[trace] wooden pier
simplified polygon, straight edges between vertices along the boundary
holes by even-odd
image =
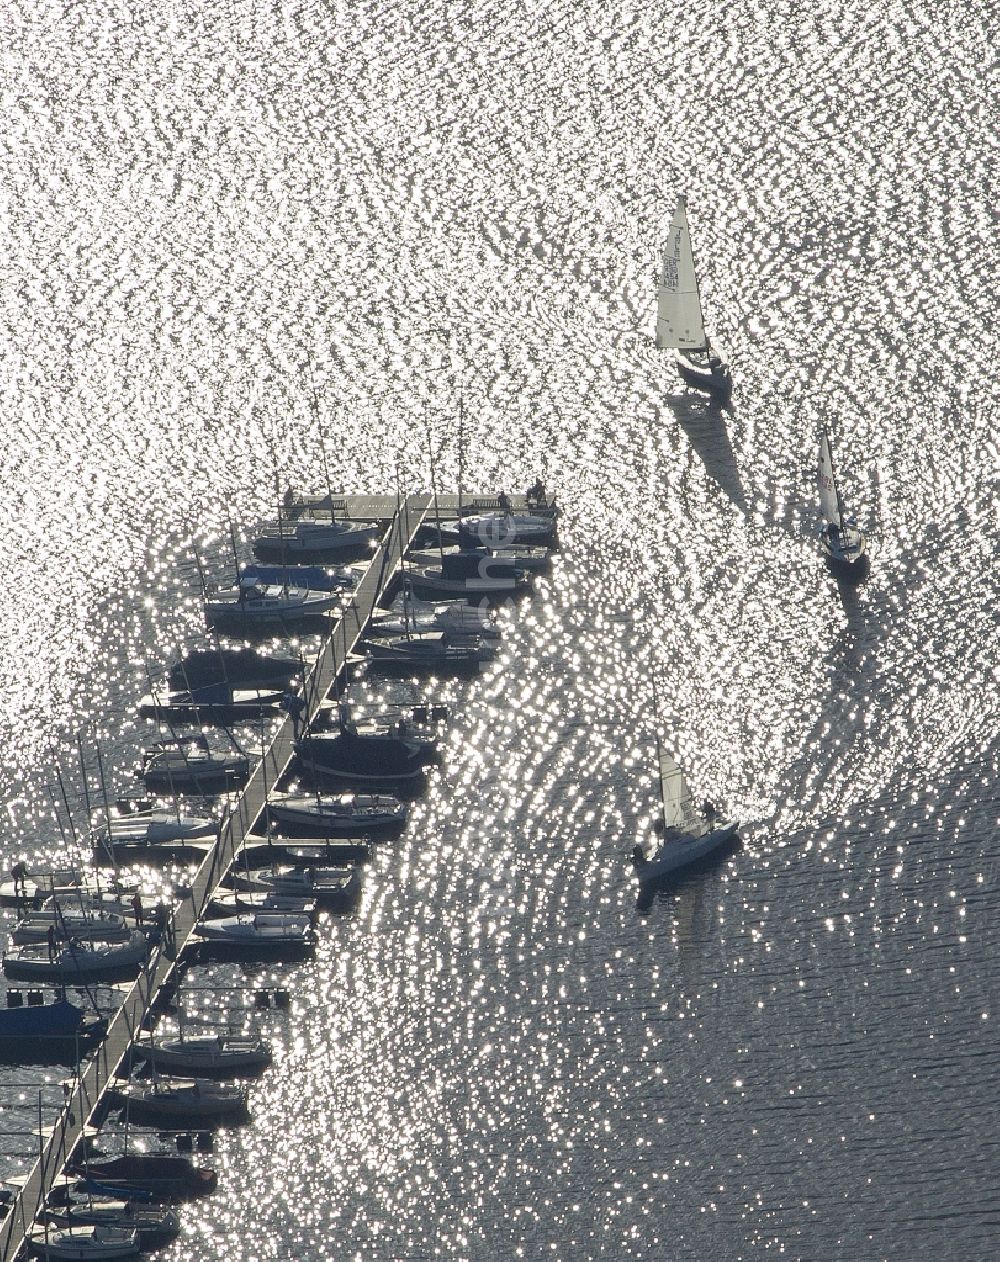
[[[92,1117],[100,1108],[108,1084],[126,1064],[131,1044],[147,1022],[157,994],[172,974],[204,909],[261,814],[270,790],[287,770],[293,754],[293,725],[288,718],[279,728],[248,783],[220,825],[218,838],[197,870],[188,896],[175,907],[172,922],[111,1022],[105,1039],[76,1079],[36,1161],[13,1200],[0,1227],[0,1262],[13,1262],[56,1180],[79,1144]],[[336,621],[304,683],[304,720],[310,720],[342,671],[377,604],[395,577],[401,562],[433,504],[431,496],[419,495],[400,501],[392,497],[348,497],[348,503],[359,517],[375,517],[388,523],[387,531],[346,607]],[[324,510],[331,511],[328,496]]]
[[[324,518],[332,517],[349,521],[362,520],[389,521],[398,509],[398,499],[392,496],[348,495],[327,496],[287,496],[283,510],[289,520],[313,517]],[[499,496],[443,494],[436,496],[410,497],[404,504],[426,499],[426,514],[432,519],[439,517],[442,522],[454,522],[462,514],[491,512],[500,509]],[[508,496],[511,509],[515,512],[535,511],[523,494]]]

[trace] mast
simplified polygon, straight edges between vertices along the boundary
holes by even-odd
[[[315,384],[311,354],[308,358],[311,394],[311,410],[320,445],[321,461],[330,507],[331,524],[336,520],[332,487],[329,470],[329,466],[320,418],[319,402]]]
[[[460,522],[462,515],[462,504],[464,461],[464,399],[460,392],[459,401],[458,457],[458,508],[457,513]]]
[[[400,569],[402,584],[402,595],[404,630],[406,638],[410,640],[410,595],[408,590],[407,577],[405,565],[405,552],[403,526],[403,505],[399,475],[399,470],[397,465],[397,501],[396,512],[393,524],[393,530],[398,524],[400,548]]]
[[[235,574],[235,586],[239,589],[241,585],[241,574],[238,547],[234,525],[231,515],[228,519],[228,529],[234,564]]]
[[[427,423],[427,436],[429,460],[435,517],[441,563],[443,572],[444,564],[443,541],[441,533],[441,522],[437,489],[436,470],[433,449],[432,434],[429,417]]]

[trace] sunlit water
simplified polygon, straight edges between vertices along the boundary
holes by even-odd
[[[253,972],[246,996],[192,991],[192,1019],[224,1019],[265,983],[290,989],[291,1009],[260,1014],[278,1062],[252,1089],[253,1125],[218,1136],[219,1192],[184,1211],[184,1236],[164,1257],[204,1259],[986,1257],[1000,1224],[996,1179],[997,554],[995,108],[986,4],[690,5],[367,3],[60,5],[12,0],[0,18],[3,78],[0,412],[3,427],[2,756],[6,859],[57,852],[55,765],[83,826],[77,735],[95,788],[98,746],[114,793],[132,786],[148,675],[200,632],[196,554],[217,578],[230,568],[229,520],[244,541],[284,487],[323,489],[311,390],[316,383],[332,484],[360,492],[428,487],[431,448],[442,486],[456,484],[462,426],[466,486],[521,489],[542,472],[565,506],[561,555],[531,601],[506,614],[502,659],[476,683],[426,686],[453,706],[445,762],[401,841],[380,846],[355,917],[323,920],[314,962]],[[741,853],[639,910],[627,852],[653,843],[655,726],[695,786],[748,824]],[[679,191],[687,194],[705,306],[737,380],[732,411],[720,412],[679,387],[671,361],[651,344],[656,255]],[[817,557],[814,469],[818,420],[830,423],[844,496],[873,536],[872,581],[841,594]],[[3,1072],[4,1160],[30,1152],[40,1070]],[[226,967],[195,975],[203,985],[243,983]],[[370,681],[357,694],[398,695],[400,686]]]

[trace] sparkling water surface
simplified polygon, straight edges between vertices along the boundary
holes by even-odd
[[[334,487],[388,493],[439,485],[521,489],[541,474],[564,504],[560,555],[530,600],[503,614],[503,651],[478,681],[355,685],[357,697],[433,696],[451,704],[445,761],[399,842],[380,844],[357,915],[323,918],[315,960],[285,967],[200,969],[185,1004],[191,1022],[247,1017],[257,987],[286,986],[291,1008],[258,1013],[278,1060],[251,1089],[252,1125],[218,1135],[219,1192],[183,1210],[183,1234],[164,1259],[848,1258],[991,1256],[1000,1224],[996,1177],[998,723],[996,345],[996,83],[989,66],[996,21],[984,3],[641,5],[323,2],[64,4],[10,0],[0,15],[3,115],[0,143],[2,526],[0,768],[7,815],[2,856],[43,861],[73,848],[54,817],[55,766],[83,827],[79,734],[93,794],[98,746],[114,793],[128,790],[146,726],[134,714],[151,674],[201,634],[198,563],[219,580],[231,571],[230,522],[243,548],[284,488],[325,489],[312,388]],[[746,823],[740,852],[639,908],[628,854],[655,845],[655,729],[705,795]],[[686,193],[707,320],[731,359],[736,389],[726,411],[685,390],[652,339],[655,265],[676,195]],[[815,465],[818,422],[830,425],[842,492],[872,541],[872,580],[857,592],[839,590],[818,558]],[[4,1170],[26,1168],[39,1094],[54,1109],[62,1072],[24,1067],[0,1072]]]

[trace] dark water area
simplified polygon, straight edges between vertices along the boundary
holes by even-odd
[[[357,698],[440,697],[452,706],[444,763],[400,841],[380,845],[356,915],[322,920],[315,960],[242,974],[230,965],[198,971],[189,1020],[247,1020],[255,988],[286,986],[292,1006],[255,1017],[276,1046],[276,1065],[251,1087],[252,1125],[218,1135],[219,1192],[189,1208],[169,1259],[408,1258],[926,1258],[991,1256],[1000,1221],[996,1174],[998,726],[996,343],[996,94],[988,72],[997,24],[986,4],[694,4],[684,9],[572,4],[251,2],[49,5],[13,0],[0,16],[5,126],[0,141],[0,417],[5,580],[0,587],[0,781],[6,813],[1,862],[67,854],[52,800],[58,764],[80,828],[85,812],[76,741],[82,735],[93,790],[98,745],[114,792],[132,787],[138,745],[155,730],[134,716],[152,672],[202,635],[196,556],[218,578],[230,569],[229,522],[244,546],[283,488],[325,489],[310,393],[315,383],[332,483],[354,493],[428,488],[432,449],[441,487],[457,484],[461,425],[466,486],[519,491],[541,474],[565,507],[558,560],[528,601],[504,613],[502,652],[477,681],[356,684]],[[652,339],[656,263],[677,194],[686,194],[706,316],[731,361],[736,390],[725,410],[685,390]],[[654,844],[656,729],[695,788],[745,823],[741,850],[638,908],[630,849]],[[818,556],[815,435],[830,425],[844,497],[872,542],[872,577],[859,591],[839,589]],[[0,1069],[0,1163],[25,1168],[39,1087],[54,1109],[62,1070]]]

